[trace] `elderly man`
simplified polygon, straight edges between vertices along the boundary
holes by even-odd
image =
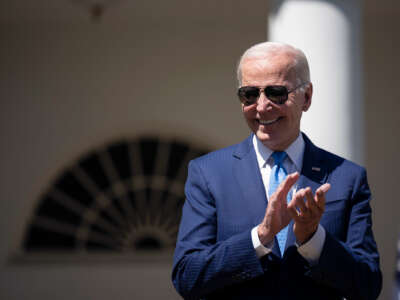
[[[239,63],[238,70],[239,87],[238,94],[244,116],[253,134],[241,143],[206,155],[191,162],[185,189],[186,198],[175,252],[172,279],[177,290],[184,298],[227,299],[376,299],[380,293],[382,281],[376,244],[373,237],[371,220],[370,195],[365,169],[349,161],[316,147],[300,129],[301,114],[307,111],[311,104],[313,87],[310,81],[308,62],[302,51],[288,45],[267,42],[253,46],[244,53]]]

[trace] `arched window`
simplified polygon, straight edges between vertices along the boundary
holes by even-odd
[[[38,253],[96,253],[122,253],[142,251],[149,252],[174,248],[184,199],[184,184],[187,174],[187,165],[190,160],[207,152],[207,150],[198,148],[180,140],[167,140],[154,137],[144,136],[133,140],[119,140],[84,155],[62,171],[41,197],[27,227],[22,247],[25,254]]]

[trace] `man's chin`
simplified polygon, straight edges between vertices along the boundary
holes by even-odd
[[[256,135],[260,142],[262,142],[265,146],[269,147],[269,145],[272,145],[276,143],[277,141],[270,134],[263,132],[258,132],[260,131],[256,132]]]
[[[260,131],[256,132],[256,135],[260,142],[265,146],[274,151],[282,151],[286,149],[281,149],[282,144],[283,144],[281,139],[278,137],[276,137],[271,134],[263,132],[258,132]]]

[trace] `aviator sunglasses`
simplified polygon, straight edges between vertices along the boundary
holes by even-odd
[[[289,91],[285,86],[277,85],[266,86],[265,88],[262,88],[254,86],[243,86],[238,89],[238,95],[239,99],[243,105],[248,106],[256,103],[261,93],[264,92],[265,96],[272,102],[276,104],[283,104],[288,100],[288,95],[296,90],[309,82],[304,82],[293,89]]]

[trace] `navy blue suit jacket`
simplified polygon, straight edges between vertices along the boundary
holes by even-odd
[[[319,299],[376,299],[380,293],[382,280],[379,265],[379,258],[371,227],[370,190],[367,181],[365,169],[351,162],[318,148],[303,134],[305,145],[302,171],[298,183],[298,189],[310,186],[314,192],[321,184],[328,182],[332,185],[326,196],[326,208],[320,223],[326,229],[326,238],[318,264],[312,268],[297,251],[292,225],[289,225],[285,254],[281,257],[276,240],[272,252],[259,260],[256,255],[251,238],[251,229],[262,222],[267,205],[267,200],[252,141],[252,135],[240,144],[216,151],[191,161],[185,188],[186,197],[175,251],[172,278],[175,288],[185,299]]]

